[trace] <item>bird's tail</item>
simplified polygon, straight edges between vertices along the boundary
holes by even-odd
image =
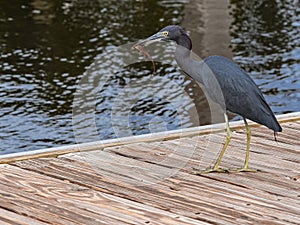
[[[265,116],[264,115],[264,120],[260,121],[254,121],[260,123],[264,125],[270,129],[271,129],[275,132],[273,133],[281,132],[282,130],[282,128],[276,118],[272,111],[271,111],[269,115]],[[276,135],[275,138],[276,140]]]
[[[263,124],[270,129],[271,129],[275,132],[281,132],[282,130],[282,128],[279,123],[273,112],[270,107],[267,103],[263,96],[261,95],[260,101],[261,105],[260,110],[262,110],[258,113],[261,113],[261,116],[257,117],[262,121],[259,121],[259,123]]]
[[[272,118],[270,122],[267,127],[273,130],[275,134],[274,133],[275,137],[275,141],[276,139],[276,132],[282,132],[282,128],[279,123],[277,119],[273,113],[272,114]]]

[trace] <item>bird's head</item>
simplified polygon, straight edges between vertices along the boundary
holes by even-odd
[[[191,42],[188,36],[184,30],[179,26],[175,25],[170,25],[160,30],[160,31],[144,40],[138,43],[138,45],[143,46],[143,47],[148,45],[152,43],[163,41],[174,41],[178,44],[188,48],[191,49]]]

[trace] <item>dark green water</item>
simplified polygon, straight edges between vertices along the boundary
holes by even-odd
[[[73,131],[72,115],[74,96],[83,74],[91,69],[96,70],[95,57],[104,55],[115,48],[146,37],[168,24],[178,24],[182,23],[185,1],[128,1],[88,0],[66,1],[62,0],[8,1],[0,0],[0,154],[30,150],[76,143]],[[110,75],[110,79],[103,80],[98,76],[93,82],[102,87],[97,98],[95,117],[98,133],[98,139],[108,139],[130,134],[134,135],[158,131],[175,129],[198,125],[199,120],[195,121],[189,115],[195,101],[206,103],[195,84],[184,76],[179,69],[170,64],[156,63],[157,74],[152,76],[152,65],[148,62],[141,62],[129,66]],[[231,0],[233,21],[231,31],[234,60],[250,73],[262,90],[275,113],[279,114],[296,111],[300,111],[300,64],[300,6],[298,1],[237,1]],[[123,118],[119,113],[128,106],[127,125],[129,132],[116,131],[112,126]],[[197,107],[201,124],[209,123],[209,116],[205,107]],[[129,97],[123,90],[134,81]],[[104,74],[111,71],[104,66],[98,69]],[[170,100],[164,98],[171,89]],[[187,95],[183,96],[179,90],[181,88]],[[171,55],[170,51],[166,50],[166,55]],[[122,101],[131,105],[121,105]],[[178,106],[175,102],[181,102]]]

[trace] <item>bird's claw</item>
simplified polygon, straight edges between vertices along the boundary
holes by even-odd
[[[218,168],[216,169],[212,168],[208,168],[204,170],[200,170],[195,168],[192,169],[196,170],[194,172],[195,175],[198,175],[210,173],[227,173],[244,172],[256,172],[260,170],[251,169],[243,167],[244,168],[236,168],[238,169],[232,168]]]
[[[255,172],[259,171],[255,169],[251,169],[243,167],[244,168],[230,169],[229,172]]]
[[[194,174],[198,175],[210,173],[229,173],[230,171],[230,169],[226,168],[218,168],[216,169],[212,168],[208,168],[204,170],[199,170],[195,168],[192,169],[196,170],[194,172]]]

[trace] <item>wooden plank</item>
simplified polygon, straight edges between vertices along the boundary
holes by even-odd
[[[260,182],[264,184],[263,189],[265,190],[269,189],[278,194],[282,193],[287,189],[289,189],[289,193],[294,197],[296,197],[295,193],[298,193],[299,189],[300,188],[296,186],[293,190],[294,185],[293,182],[282,182],[282,178],[283,179],[291,178],[297,176],[299,170],[299,164],[289,161],[280,160],[276,159],[276,154],[274,158],[274,156],[257,154],[258,153],[252,153],[252,158],[251,166],[258,169],[263,172],[254,175],[256,180],[247,180],[253,183],[263,181],[268,178],[264,176],[268,176],[272,173],[272,179],[270,179],[268,183]],[[235,162],[239,162],[243,163],[244,154],[239,154],[239,158],[236,159],[237,155],[235,152],[235,158],[230,155],[224,158],[224,162],[221,164],[229,165],[233,165],[237,166]],[[134,147],[132,145],[131,148],[125,148],[125,145],[124,148],[115,150],[117,153],[121,153],[128,157],[137,155],[136,151],[132,152],[130,149]],[[149,155],[145,154],[145,158],[140,157],[137,159],[144,161],[155,161]],[[157,160],[156,164],[170,167],[169,163],[166,165],[163,160]],[[114,152],[114,148],[110,148],[113,152]],[[177,160],[180,159],[176,155]],[[259,176],[263,176],[261,180]],[[193,167],[194,167],[198,164],[194,164]],[[151,149],[152,152],[155,149]],[[256,158],[258,160],[252,160]],[[270,158],[273,157],[273,160]],[[161,161],[160,164],[158,161]],[[273,172],[276,171],[276,174]],[[299,153],[298,156],[299,159]]]
[[[77,155],[69,155],[67,160],[65,155],[54,162],[49,160],[43,160],[43,163],[48,162],[45,167],[50,168],[46,175],[59,177],[61,179],[68,179],[72,182],[78,182],[91,188],[105,192],[109,192],[112,190],[118,190],[118,193],[114,193],[123,198],[128,198],[134,201],[140,201],[145,204],[153,204],[157,207],[174,211],[176,213],[197,219],[196,218],[197,213],[201,212],[201,218],[209,222],[232,223],[238,217],[245,218],[244,222],[252,220],[262,223],[272,219],[272,215],[281,215],[281,219],[286,217],[290,222],[294,222],[298,219],[294,214],[296,209],[292,206],[288,206],[288,210],[283,210],[282,206],[275,201],[267,200],[262,197],[259,201],[252,197],[257,195],[257,190],[252,191],[251,198],[249,198],[248,190],[246,190],[247,195],[244,194],[245,190],[240,188],[240,184],[219,182],[214,179],[214,188],[203,187],[198,189],[198,196],[192,195],[190,197],[188,192],[179,193],[171,188],[180,189],[180,184],[183,182],[187,183],[189,187],[195,187],[204,182],[206,185],[208,180],[212,179],[209,177],[204,179],[200,177],[181,172],[176,174],[176,185],[167,186],[165,182],[162,184],[155,184],[155,188],[146,187],[140,188],[136,186],[131,186],[114,175],[111,177],[104,176],[96,173],[95,168],[91,168],[89,164],[84,164],[89,156],[83,156],[84,161],[80,162],[80,171],[76,170],[78,157],[77,159]],[[236,195],[233,199],[246,198],[248,202],[253,208],[246,205],[243,208],[240,201],[232,203],[227,197],[225,200],[232,209],[231,212],[224,209],[224,201],[212,201],[211,197],[217,198],[220,192],[224,197],[231,189],[235,190]],[[108,159],[103,156],[108,152],[98,152],[93,154],[93,160],[100,154],[99,164],[102,165],[102,160],[106,163]],[[119,177],[131,175],[126,168],[122,168],[118,173],[122,172]],[[263,216],[259,213],[268,205],[270,213]],[[199,197],[199,190],[210,190],[208,196],[204,199],[202,191]],[[28,162],[26,166],[23,162],[21,166],[28,169],[36,169]],[[272,196],[277,194],[270,193],[262,188],[262,192],[264,196]],[[138,162],[131,162],[135,159],[127,159],[126,163],[137,166]],[[118,159],[115,163],[119,166],[124,163]],[[109,168],[116,173],[115,167]],[[250,181],[248,176],[243,182]],[[242,208],[237,213],[235,208]],[[107,170],[107,166],[103,164],[103,168]],[[167,202],[169,199],[173,199],[171,203]],[[158,168],[159,173],[164,169]],[[67,164],[69,168],[62,168]],[[189,181],[185,180],[188,176]],[[242,182],[242,185],[248,186]],[[111,158],[109,163],[112,164]],[[140,166],[144,165],[143,161]],[[282,192],[286,192],[285,188]],[[266,201],[269,202],[266,206]],[[189,183],[193,181],[196,183]],[[222,218],[221,222],[219,218]],[[70,161],[72,159],[75,161]]]
[[[122,147],[115,147],[105,148],[104,151],[110,151],[127,157],[131,157],[145,162],[149,161],[158,163],[168,157],[169,165],[164,161],[163,166],[182,165],[185,162],[189,161],[189,167],[197,167],[204,169],[214,163],[217,156],[218,150],[213,153],[211,147],[207,148],[207,143],[203,143],[203,141],[207,135],[204,135],[199,143],[195,138],[182,138],[177,140],[167,141],[160,143],[143,143],[127,145]],[[265,172],[270,172],[277,168],[277,172],[285,173],[290,170],[290,172],[295,173],[299,170],[299,152],[297,146],[285,144],[287,143],[275,142],[274,140],[266,141],[262,138],[258,138],[254,136],[252,140],[252,147],[250,148],[256,150],[251,152],[251,159],[250,163],[253,167]],[[241,167],[244,161],[246,144],[245,135],[239,134],[233,134],[232,141],[226,153],[221,165]],[[222,134],[212,134],[220,137],[214,140],[214,142],[219,141],[219,150],[221,149],[225,136]],[[189,157],[191,159],[186,159],[185,157]],[[284,160],[275,160],[278,158]],[[205,152],[210,150],[210,153]],[[174,158],[174,160],[169,159]]]
[[[250,160],[250,166],[259,169],[259,173],[208,174],[197,176],[193,168],[204,168],[213,164],[225,140],[225,133],[215,133],[154,142],[139,142],[114,146],[108,145],[98,150],[66,154],[53,158],[40,158],[14,162],[0,165],[0,224],[20,224],[22,219],[38,223],[67,224],[203,224],[299,224],[300,204],[300,179],[299,168],[300,156],[299,139],[289,141],[293,135],[298,135],[300,130],[300,121],[282,123],[283,131],[278,137],[278,142],[275,142],[271,131],[263,127],[253,127]],[[245,155],[246,136],[244,130],[234,130],[231,143],[224,156],[221,166],[237,167],[242,165]]]
[[[201,135],[219,132],[224,131],[225,127],[224,122],[219,124],[215,124],[197,127],[187,128],[178,130],[174,130],[149,134],[107,140],[66,146],[50,148],[25,152],[16,153],[0,155],[0,164],[29,159],[44,157],[56,157],[59,155],[78,152],[83,151],[88,151],[106,148],[107,147],[124,145],[132,143],[145,142],[149,142],[166,140],[170,140],[178,138],[195,136],[196,135]],[[296,112],[277,116],[281,123],[293,121],[300,120],[300,112]],[[231,129],[234,130],[244,128],[244,124],[243,121],[235,121],[230,123]],[[250,121],[249,124],[253,127],[257,127],[262,125]]]
[[[10,225],[16,224],[21,225],[29,225],[27,224],[34,225],[46,225],[47,223],[28,217],[24,216],[14,212],[0,208],[0,224],[3,225],[7,224]]]
[[[170,224],[180,223],[189,224],[206,224],[183,216],[178,217],[177,215],[148,206],[144,206],[137,202],[131,201],[107,194],[101,193],[83,186],[72,184],[66,181],[60,180],[26,170],[21,169],[14,166],[2,165],[0,178],[0,192],[2,197],[0,201],[1,206],[12,209],[21,214],[32,218],[50,223],[59,224],[141,224],[145,223],[162,224],[166,222]],[[4,217],[0,215],[2,220]]]
[[[192,199],[181,196],[175,196],[176,191],[171,191],[174,193],[166,193],[164,189],[171,190],[167,187],[156,187],[141,186],[140,188],[136,186],[131,186],[126,183],[125,184],[116,179],[101,175],[95,173],[94,168],[87,170],[88,166],[78,173],[75,171],[70,171],[70,166],[65,174],[66,169],[61,168],[67,163],[55,161],[57,163],[49,162],[53,166],[47,165],[47,168],[52,168],[48,171],[52,173],[53,169],[57,168],[53,174],[46,174],[49,175],[60,177],[60,179],[68,179],[72,182],[79,182],[93,189],[109,193],[113,190],[118,190],[118,193],[113,193],[121,197],[140,202],[146,205],[151,205],[166,211],[177,213],[181,216],[190,217],[201,221],[213,223],[232,224],[234,217],[224,212],[220,213],[218,209],[222,209],[223,205],[216,207],[208,203],[202,202],[197,202]],[[129,175],[123,169],[125,176]],[[81,168],[83,166],[81,162]],[[198,216],[200,212],[201,216]],[[81,174],[84,170],[85,172]],[[74,164],[76,166],[75,161]]]

